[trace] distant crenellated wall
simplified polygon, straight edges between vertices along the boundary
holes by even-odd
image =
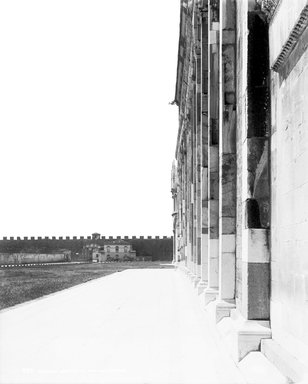
[[[92,236],[80,237],[75,236],[71,237],[67,236],[65,237],[16,237],[4,237],[0,242],[0,253],[13,254],[19,253],[46,254],[59,253],[65,250],[71,251],[71,261],[85,261],[90,260],[89,257],[81,251],[85,245],[94,244],[103,245],[107,242],[113,240],[125,241],[132,245],[133,249],[136,250],[137,257],[147,256],[151,256],[153,261],[157,260],[168,261],[172,261],[173,243],[172,237],[162,236],[164,237],[154,236],[156,237],[132,236],[133,237],[125,236],[124,237],[118,236],[114,237],[110,236],[100,236],[94,239]]]

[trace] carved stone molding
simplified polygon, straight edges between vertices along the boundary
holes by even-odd
[[[285,63],[296,45],[300,37],[308,25],[308,5],[306,5],[300,15],[300,16],[291,32],[285,44],[284,44],[280,53],[272,66],[272,69],[277,72],[278,72]]]
[[[261,10],[266,14],[269,20],[271,19],[278,5],[281,0],[257,0],[257,3],[261,6]]]

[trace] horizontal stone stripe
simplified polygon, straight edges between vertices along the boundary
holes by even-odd
[[[247,305],[248,319],[253,320],[268,320],[270,315],[270,302],[269,298],[270,292],[270,288],[269,284],[270,278],[270,265],[267,263],[254,263],[249,262],[247,265],[247,277],[248,275],[247,284],[248,294],[247,301]]]
[[[255,229],[257,228],[249,228],[243,230],[242,235],[242,260],[246,262],[253,263],[270,263],[270,255],[268,241],[269,234],[269,230],[261,228]]]

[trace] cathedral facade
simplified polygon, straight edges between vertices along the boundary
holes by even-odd
[[[290,366],[293,360],[299,364],[296,372],[306,372],[308,365],[308,110],[308,0],[181,0],[180,27],[175,102],[179,110],[179,126],[176,144],[175,160],[172,167],[172,180],[174,248],[173,262],[188,275],[217,328],[224,329],[231,353],[236,361],[240,361],[251,351],[261,350],[270,360],[279,360],[286,376],[293,380],[296,375]]]

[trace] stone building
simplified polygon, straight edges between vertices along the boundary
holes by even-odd
[[[131,261],[137,259],[135,250],[133,250],[132,245],[122,240],[108,240],[102,245],[94,244],[90,244],[86,246],[91,253],[92,257],[92,261],[96,262],[115,261]]]
[[[308,0],[181,0],[181,13],[175,102],[179,109],[179,123],[175,159],[172,169],[172,194],[174,201],[173,221],[174,239],[174,262],[188,274],[218,330],[222,333],[235,360],[240,361],[251,351],[260,350],[293,381],[301,379],[308,371],[308,123]]]
[[[137,260],[146,261],[172,261],[173,249],[173,238],[166,236],[158,237],[160,236],[131,236],[133,237],[125,236],[102,236],[98,233],[93,233],[92,236],[83,236],[77,237],[61,236],[57,238],[55,236],[49,237],[26,237],[22,238],[6,237],[0,240],[0,264],[9,264],[17,258],[13,255],[22,254],[35,254],[37,258],[37,254],[48,255],[51,261],[53,257],[52,254],[69,252],[69,260],[75,262],[88,262],[92,260],[92,245],[102,247],[109,243],[125,244],[136,252],[136,256]],[[63,255],[64,259],[67,256]]]

